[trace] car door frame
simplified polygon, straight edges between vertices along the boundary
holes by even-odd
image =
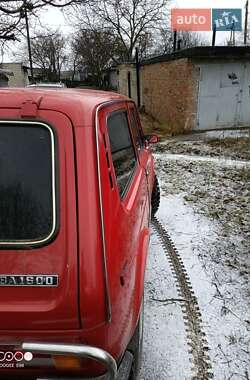
[[[114,288],[118,289],[117,278],[126,285],[121,285],[130,288],[130,297],[133,293],[133,309],[132,314],[133,328],[137,320],[142,296],[149,235],[148,220],[149,216],[147,211],[147,218],[144,217],[144,209],[141,200],[142,187],[141,183],[142,177],[145,182],[145,169],[141,166],[131,130],[128,105],[127,101],[122,102],[116,102],[108,104],[102,108],[103,114],[100,114],[99,121],[100,126],[99,131],[99,142],[100,148],[99,153],[103,166],[101,173],[103,212],[104,239],[106,246],[106,251],[107,273],[110,303],[110,321],[112,316],[116,321],[116,314],[117,300],[115,300]],[[115,169],[113,163],[108,132],[108,118],[112,113],[117,111],[125,111],[127,115],[127,123],[136,159],[136,164],[126,192],[121,199],[120,194],[117,184]],[[113,249],[109,241],[112,234],[112,229],[109,212],[117,212],[109,205],[113,202],[110,197],[115,197],[120,209],[120,215],[127,216],[131,227],[128,227],[128,233],[131,228],[132,219],[137,222],[133,232],[134,236],[134,244],[131,240],[131,246],[137,247],[134,252],[132,247],[130,251],[123,261],[117,262],[117,257],[112,257]],[[112,183],[115,184],[114,189],[107,189],[111,185],[109,177],[111,171]],[[111,170],[107,170],[107,162],[112,163]],[[142,216],[139,220],[135,218],[136,212]],[[108,151],[108,161],[105,157]],[[124,230],[124,226],[119,226],[119,228]],[[132,217],[130,211],[135,214]],[[104,136],[106,141],[102,141]],[[143,215],[145,220],[141,219]]]

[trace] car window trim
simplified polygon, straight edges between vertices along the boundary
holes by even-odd
[[[52,226],[51,230],[48,235],[44,238],[35,240],[20,240],[6,241],[0,240],[0,249],[7,248],[18,248],[18,247],[22,248],[27,246],[30,247],[35,246],[46,245],[54,236],[57,230],[58,219],[57,212],[57,207],[56,184],[56,160],[55,156],[56,148],[56,142],[55,133],[52,127],[46,123],[41,121],[19,120],[10,120],[2,119],[0,122],[0,127],[1,129],[1,124],[10,125],[36,126],[37,125],[47,129],[50,135],[51,151],[51,174],[52,176],[51,181],[52,203]]]
[[[128,109],[129,108],[125,107],[124,108],[120,108],[116,110],[107,113],[106,118],[106,122],[107,132],[108,134],[108,119],[113,115],[117,113],[125,113],[128,125],[129,132],[131,140],[135,158],[135,164],[130,174],[127,183],[121,195],[119,191],[118,192],[121,199],[122,200],[124,200],[128,192],[135,174],[137,168],[139,164],[139,158],[137,153],[137,149],[135,147],[134,141],[131,129]],[[115,176],[116,186],[118,190],[118,185],[117,178],[113,162],[113,158],[112,160],[112,164]],[[111,159],[112,157],[111,145],[110,147]],[[110,146],[110,141],[109,144]]]
[[[128,104],[129,116],[130,127],[132,131],[132,121],[133,113],[135,118],[138,133],[141,141],[141,144],[138,148],[136,144],[136,148],[139,158],[141,153],[144,148],[143,139],[143,132],[141,126],[139,122],[138,113],[136,106],[134,103],[131,102]]]

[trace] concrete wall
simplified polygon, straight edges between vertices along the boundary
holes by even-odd
[[[118,92],[124,95],[129,96],[128,91],[128,72],[130,72],[131,78],[131,98],[135,101],[137,102],[137,98],[136,79],[136,72],[135,65],[133,64],[121,64],[123,65],[119,65],[118,70],[119,70],[118,79]]]
[[[13,76],[9,76],[9,81],[8,86],[11,87],[24,87],[28,84],[29,84],[28,74],[21,63],[3,63],[1,66],[2,70],[3,69],[12,71],[14,75]]]
[[[152,116],[161,123],[166,124],[166,128],[178,133],[187,132],[191,130],[195,127],[196,123],[198,88],[199,71],[189,59],[185,58],[171,61],[142,65],[140,70],[141,84],[141,102],[144,107],[146,112]],[[121,65],[119,68],[119,92],[128,95],[127,84],[127,72],[130,71],[133,77],[132,84],[132,98],[137,102],[136,89],[136,75],[134,65]]]

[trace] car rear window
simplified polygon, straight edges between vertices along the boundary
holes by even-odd
[[[40,123],[34,123],[0,122],[0,245],[16,245],[44,243],[52,236],[55,230],[56,222],[55,197],[54,138],[52,129],[47,125]]]

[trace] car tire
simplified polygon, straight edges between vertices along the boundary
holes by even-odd
[[[160,190],[159,183],[157,177],[155,177],[155,179],[152,192],[151,203],[151,209],[152,217],[155,216],[155,215],[159,208],[160,204]]]
[[[135,332],[130,342],[129,346],[129,350],[132,352],[133,356],[133,361],[130,375],[129,380],[138,380],[138,377],[141,366],[142,358],[143,338],[143,334],[144,312],[144,299],[142,299],[142,302],[140,315]]]

